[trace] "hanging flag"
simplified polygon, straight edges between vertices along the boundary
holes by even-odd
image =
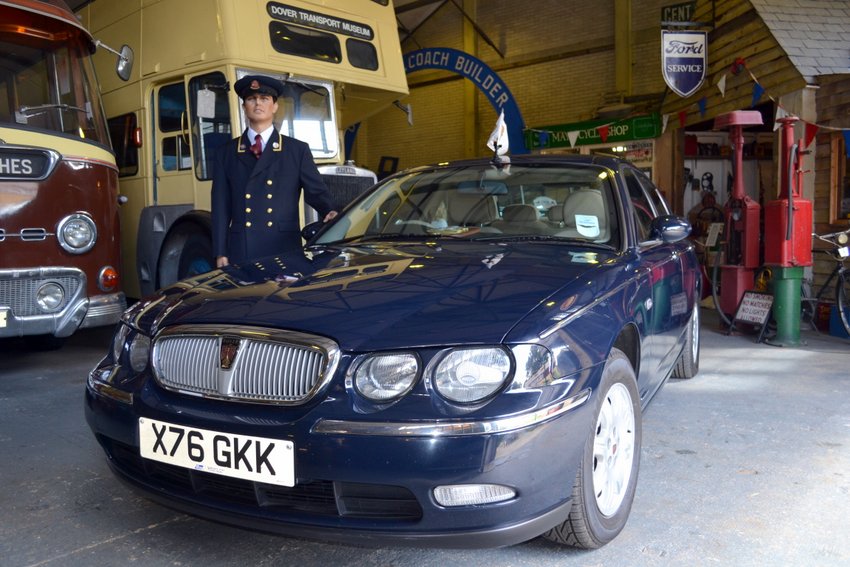
[[[662,134],[665,132],[668,124],[670,115],[665,113],[662,117]]]
[[[774,123],[773,132],[780,128],[781,124],[779,120],[789,115],[783,107],[778,104],[776,107],[775,119]]]
[[[540,147],[548,147],[549,141],[549,131],[538,131],[538,141]]]
[[[496,125],[487,142],[487,147],[493,151],[497,155],[501,156],[506,154],[509,149],[509,142],[506,124],[504,118],[504,110],[502,110],[497,120]]]
[[[598,132],[603,143],[607,142],[608,135],[609,131],[609,127],[608,125],[605,125],[597,127],[597,132]]]
[[[725,94],[726,86],[727,75],[724,73],[721,77],[717,82],[716,85],[720,92],[723,98],[725,98]]]
[[[665,82],[672,91],[682,97],[687,97],[697,91],[704,81],[705,77],[707,57],[707,31],[674,31],[662,30],[662,72]]]
[[[845,142],[845,149],[847,156],[848,159],[850,159],[850,130],[845,130],[843,131],[843,135]]]
[[[575,130],[577,131],[572,131],[568,132],[568,136],[571,148],[572,147],[574,147],[577,140],[579,136],[579,131]]]
[[[707,99],[706,97],[702,97],[698,102],[698,105],[701,117],[704,117],[706,113]]]
[[[817,125],[813,124],[805,123],[804,145],[803,148],[804,149],[808,147],[814,139],[819,129]]]
[[[753,91],[751,107],[754,107],[763,94],[764,92],[764,88],[760,84],[756,82],[753,87]]]
[[[686,122],[687,118],[687,111],[685,110],[681,110],[678,115],[680,126],[681,127],[685,127]]]

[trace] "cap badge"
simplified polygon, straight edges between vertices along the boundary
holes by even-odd
[[[250,85],[250,89],[253,90],[258,90],[260,87],[259,83],[257,80],[253,80]]]

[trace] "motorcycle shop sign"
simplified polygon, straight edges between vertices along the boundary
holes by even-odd
[[[704,81],[705,77],[707,61],[707,31],[674,31],[662,30],[662,62],[663,76],[668,87],[681,97],[687,97],[697,91]]]

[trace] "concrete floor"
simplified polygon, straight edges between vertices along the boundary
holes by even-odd
[[[640,480],[629,523],[621,535],[607,547],[591,552],[563,549],[539,539],[509,548],[463,551],[334,545],[249,532],[192,518],[155,505],[131,492],[113,478],[82,417],[82,395],[86,374],[108,347],[109,330],[79,332],[60,352],[40,353],[26,350],[20,341],[0,341],[0,505],[0,566],[189,566],[193,565],[404,566],[642,566],[763,565],[826,566],[850,564],[850,341],[804,332],[804,347],[782,348],[755,343],[754,335],[725,336],[705,309],[700,375],[689,381],[670,380],[645,414]]]

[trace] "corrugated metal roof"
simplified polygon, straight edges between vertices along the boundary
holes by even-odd
[[[816,76],[850,73],[850,0],[751,0],[752,4],[775,38],[788,56],[791,62],[809,83],[815,82]]]

